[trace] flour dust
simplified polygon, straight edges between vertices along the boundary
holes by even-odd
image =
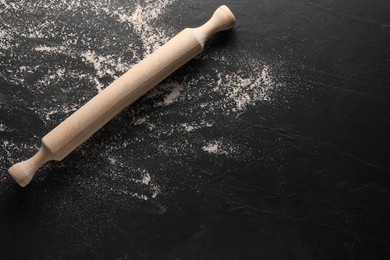
[[[96,171],[97,179],[79,180],[79,187],[99,187],[104,190],[113,179],[129,184],[131,188],[125,185],[113,191],[119,194],[126,194],[140,201],[157,201],[165,191],[161,172],[184,168],[185,163],[201,153],[211,157],[224,157],[234,160],[244,160],[252,155],[244,144],[221,136],[206,138],[204,133],[221,131],[226,121],[232,121],[248,110],[254,108],[260,103],[273,103],[275,91],[286,85],[277,78],[284,70],[280,62],[265,61],[245,53],[217,52],[210,54],[205,53],[197,59],[204,64],[210,64],[206,70],[187,69],[182,71],[185,75],[175,75],[159,85],[133,106],[128,109],[77,151],[83,157],[82,163],[77,161],[72,165],[81,172]],[[179,32],[170,25],[164,25],[160,20],[170,13],[170,7],[176,1],[167,0],[135,2],[99,1],[9,1],[1,0],[0,9],[4,22],[0,28],[0,53],[6,57],[0,63],[6,69],[3,77],[11,87],[17,87],[28,93],[31,99],[23,100],[18,98],[17,91],[13,98],[38,117],[47,132],[103,89],[111,82]],[[0,159],[3,163],[1,171],[6,172],[5,167],[24,159],[36,151],[38,138],[23,141],[1,140]],[[16,129],[0,121],[0,132],[11,136]],[[11,19],[16,12],[20,18],[17,23],[12,25],[6,19]],[[155,165],[149,161],[169,161],[170,165]],[[103,163],[88,166],[88,157]],[[30,134],[42,137],[42,133],[31,129]],[[2,176],[0,182],[5,183],[8,179]],[[231,67],[241,68],[232,72]],[[35,13],[34,19],[28,14]],[[65,167],[66,163],[57,167]]]

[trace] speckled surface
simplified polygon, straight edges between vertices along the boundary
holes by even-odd
[[[389,230],[390,140],[390,4],[386,1],[314,1],[302,0],[252,1],[75,1],[3,1],[0,6],[0,250],[2,259],[287,259],[387,259],[389,255]],[[62,162],[50,162],[42,168],[29,186],[23,189],[18,187],[6,173],[9,166],[37,152],[40,138],[124,72],[184,28],[201,25],[219,5],[225,3],[232,9],[240,25],[230,32],[221,33],[208,42],[204,53],[182,68],[113,120]]]

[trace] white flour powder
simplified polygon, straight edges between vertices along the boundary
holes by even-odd
[[[94,156],[106,161],[106,166],[92,166],[87,170],[104,172],[104,177],[110,179],[124,179],[129,172],[139,176],[131,179],[132,184],[139,186],[140,191],[131,191],[125,188],[118,188],[116,192],[129,195],[137,199],[145,201],[156,200],[163,191],[152,169],[142,169],[137,166],[137,160],[143,161],[143,155],[133,154],[134,158],[123,157],[123,154],[131,154],[131,147],[149,145],[148,149],[156,151],[156,155],[149,156],[176,158],[179,164],[182,157],[191,156],[198,151],[202,151],[210,156],[223,156],[239,160],[251,155],[245,146],[234,141],[221,138],[206,139],[200,135],[201,131],[221,131],[226,120],[233,120],[246,111],[260,102],[272,102],[274,90],[284,86],[284,82],[278,82],[277,78],[281,66],[271,63],[267,63],[245,53],[217,52],[210,54],[205,53],[200,59],[206,64],[210,62],[217,65],[201,71],[191,71],[184,77],[174,77],[164,82],[144,97],[144,102],[132,107],[114,121],[118,123],[118,128],[110,136],[107,141],[96,138],[94,144],[88,143],[81,148],[81,154],[92,145],[100,152]],[[93,39],[90,35],[77,33],[70,28],[65,28],[57,19],[34,21],[29,21],[21,15],[22,23],[11,26],[6,24],[0,28],[0,52],[6,51],[9,59],[18,55],[22,61],[30,58],[30,52],[41,60],[16,67],[8,67],[7,81],[30,91],[38,100],[27,104],[47,125],[52,126],[53,120],[61,120],[68,116],[109,83],[164,43],[173,35],[175,30],[163,26],[158,20],[166,14],[174,0],[147,1],[123,6],[119,8],[100,1],[55,1],[10,3],[0,0],[1,13],[14,12],[25,14],[38,10],[53,14],[54,18],[65,10],[81,16],[86,8],[98,18],[93,22],[102,24],[101,39]],[[10,140],[2,140],[0,158],[2,162],[15,163],[37,151],[36,143],[14,143]],[[103,28],[106,20],[129,33],[129,42],[124,50],[115,46],[110,49],[110,44],[120,43],[117,39],[110,39],[111,31]],[[19,50],[18,36],[40,39],[39,43],[28,50]],[[67,63],[57,62],[54,67],[48,67],[44,62],[52,57],[66,57]],[[0,122],[0,133],[13,131],[4,122]],[[25,79],[32,75],[42,75],[36,80],[25,85]],[[59,37],[64,40],[58,44],[51,44],[49,39]],[[56,92],[55,99],[51,100],[45,99],[46,93]],[[125,139],[129,131],[140,134]],[[240,69],[232,73],[230,68],[232,64]],[[77,85],[91,86],[90,89],[79,89]],[[99,180],[88,185],[99,185]],[[71,67],[71,62],[80,65]],[[6,180],[2,176],[0,181]],[[87,186],[81,182],[80,186]],[[6,171],[4,164],[2,170]],[[89,26],[86,22],[83,26]]]

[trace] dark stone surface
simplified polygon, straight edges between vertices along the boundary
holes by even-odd
[[[0,259],[389,259],[389,236],[390,134],[390,1],[328,1],[290,0],[262,1],[246,0],[225,2],[234,12],[239,22],[238,28],[218,35],[208,43],[204,54],[179,70],[154,91],[122,113],[62,162],[52,162],[43,167],[28,188],[19,188],[8,175],[7,170],[12,164],[29,157],[38,149],[41,137],[94,95],[99,84],[104,86],[123,73],[115,65],[123,63],[129,67],[149,52],[144,43],[160,43],[186,27],[202,24],[222,1],[174,1],[161,7],[164,11],[139,31],[117,15],[109,15],[114,10],[130,15],[136,11],[136,1],[90,1],[61,4],[62,1],[0,1],[1,56],[0,65]],[[238,112],[231,90],[222,88],[238,82],[235,76],[215,90],[219,75],[239,75],[243,78],[256,78],[254,71],[269,68],[273,81],[271,91],[263,80],[255,89],[271,92],[269,100],[254,95],[246,85],[239,93],[252,95],[252,102]],[[163,104],[176,83],[183,87],[178,100],[168,105]],[[88,53],[105,58],[99,69],[88,61]],[[225,145],[216,153],[209,153],[203,148],[216,141]],[[141,10],[160,10],[157,4],[140,1]],[[188,123],[204,126],[191,132],[179,128]],[[56,51],[39,51],[48,46]]]

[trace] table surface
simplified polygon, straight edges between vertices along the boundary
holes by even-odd
[[[288,0],[184,1],[167,0],[153,1],[58,1],[6,1],[0,1],[0,244],[2,259],[342,259],[387,259],[389,255],[389,215],[390,159],[390,2],[385,0],[367,1]],[[8,166],[34,155],[43,136],[112,81],[185,27],[196,27],[206,21],[217,7],[224,2],[233,10],[240,24],[234,30],[218,34],[207,43],[204,53],[180,69],[117,117],[61,162],[51,162],[43,166],[27,188],[19,188],[7,174]]]

